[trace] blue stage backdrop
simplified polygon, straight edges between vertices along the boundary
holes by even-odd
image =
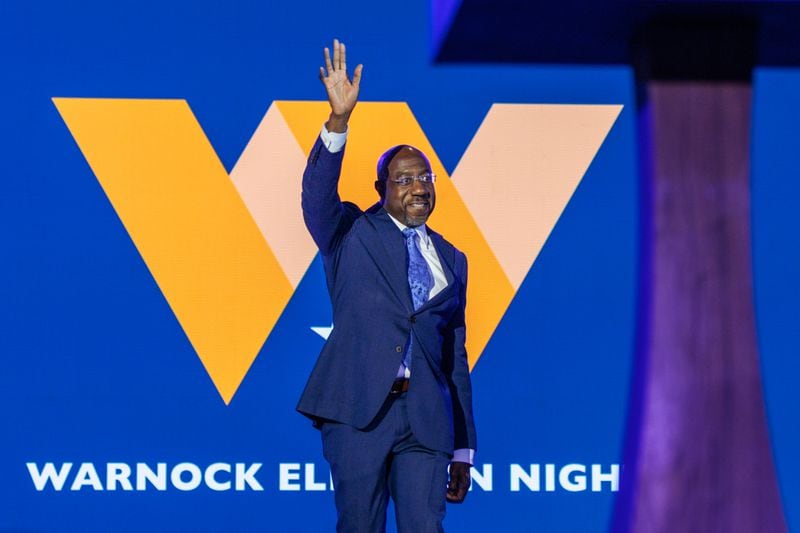
[[[306,1],[302,2],[9,2],[0,9],[3,91],[2,269],[0,531],[332,531],[336,512],[318,434],[293,408],[332,323],[321,264],[299,222],[299,188],[304,156],[326,116],[323,89],[316,76],[322,49],[336,36],[347,42],[350,64],[365,63],[361,97],[348,146],[344,192],[363,204],[374,200],[371,185],[375,155],[393,141],[410,140],[429,151],[440,179],[438,207],[431,224],[467,252],[470,261],[469,338],[479,444],[471,493],[463,506],[449,506],[445,527],[455,531],[601,532],[607,530],[619,482],[634,344],[638,229],[632,74],[627,68],[432,64],[430,6],[422,0],[399,3]]]
[[[800,446],[800,427],[797,416],[800,394],[794,381],[800,370],[800,338],[797,333],[800,329],[800,314],[797,309],[800,298],[800,277],[797,272],[800,261],[800,216],[796,204],[800,195],[800,181],[796,178],[800,162],[798,123],[800,119],[800,69],[758,69],[755,78],[753,149],[753,209],[754,293],[765,400],[775,462],[785,515],[790,531],[800,529],[800,458],[797,451]]]

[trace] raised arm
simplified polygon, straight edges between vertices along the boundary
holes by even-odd
[[[342,204],[337,191],[343,156],[343,148],[331,151],[326,143],[320,137],[311,151],[303,177],[302,192],[302,208],[306,225],[314,240],[323,255],[329,255],[334,251],[339,241],[360,213],[357,207],[351,204]],[[325,128],[328,132],[342,134],[347,131],[347,124],[357,102],[362,69],[362,64],[356,67],[352,81],[347,74],[345,44],[334,39],[333,48],[333,60],[328,48],[324,49],[325,67],[320,67],[320,79],[325,87],[331,109]]]

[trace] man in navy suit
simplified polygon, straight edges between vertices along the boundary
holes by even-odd
[[[384,532],[388,497],[393,498],[399,532],[420,533],[441,531],[446,501],[462,503],[470,484],[470,468],[477,442],[472,412],[471,385],[465,345],[465,304],[467,269],[465,256],[425,224],[435,205],[434,177],[427,159],[418,149],[405,145],[390,148],[379,160],[375,187],[381,200],[365,212],[338,197],[338,188],[348,121],[357,101],[363,65],[356,66],[352,80],[347,75],[345,44],[334,41],[332,62],[328,48],[324,52],[326,68],[319,69],[331,107],[330,116],[311,151],[303,178],[302,205],[305,222],[321,253],[333,310],[334,328],[319,357],[297,407],[300,412],[310,417],[321,431],[324,455],[331,466],[338,514],[337,531]]]

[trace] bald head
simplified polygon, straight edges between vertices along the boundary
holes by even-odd
[[[408,153],[417,153],[425,162],[430,170],[430,164],[428,159],[422,151],[411,145],[402,144],[391,147],[382,154],[377,163],[377,181],[385,183],[389,175],[389,167],[393,159],[401,152]]]

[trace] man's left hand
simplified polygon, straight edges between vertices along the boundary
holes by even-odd
[[[451,503],[462,503],[466,497],[470,484],[470,469],[471,465],[467,463],[454,461],[450,463],[449,475],[450,477],[446,497],[447,501]]]

